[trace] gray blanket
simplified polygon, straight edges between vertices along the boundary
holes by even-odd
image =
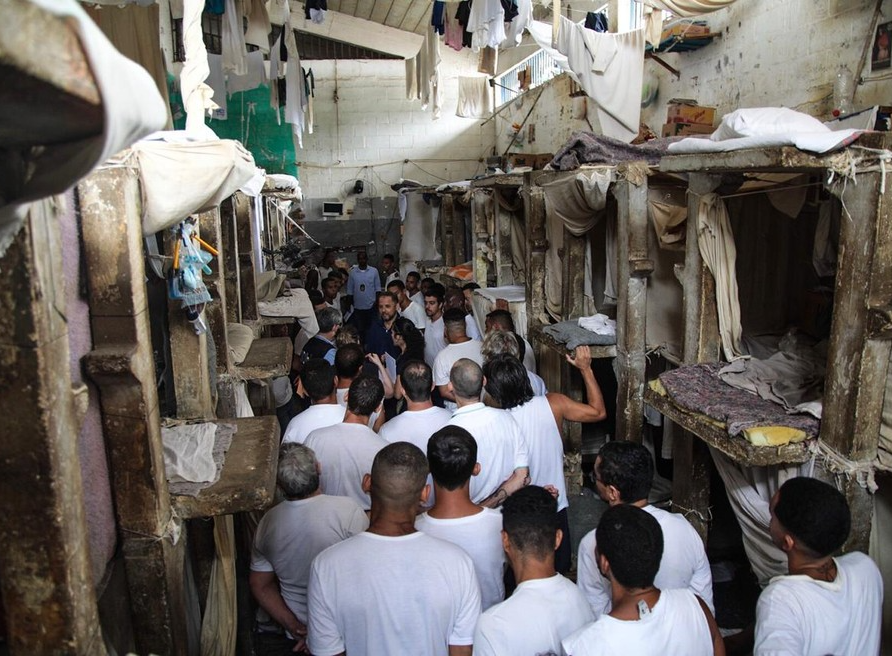
[[[662,157],[668,154],[668,145],[686,137],[672,137],[655,139],[636,146],[613,138],[584,131],[574,132],[567,142],[555,155],[551,163],[552,167],[560,171],[574,170],[585,164],[595,164],[614,165],[622,162],[645,161],[651,165],[657,165]]]
[[[580,327],[575,319],[561,322],[544,327],[543,331],[560,343],[566,344],[567,350],[575,350],[576,346],[587,345],[616,345],[616,335],[601,335]]]

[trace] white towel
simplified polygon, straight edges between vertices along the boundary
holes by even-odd
[[[461,117],[472,118],[488,118],[492,112],[491,91],[486,77],[458,77],[458,101],[456,115]]]

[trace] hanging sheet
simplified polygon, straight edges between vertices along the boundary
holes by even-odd
[[[621,33],[597,33],[562,16],[556,44],[559,51],[567,56],[568,64],[586,93],[596,103],[601,130],[604,134],[629,143],[638,136],[640,126],[641,92],[643,77],[645,39],[643,30]]]
[[[222,21],[221,38],[221,45],[224,71],[233,73],[237,75],[247,75],[247,52],[243,24],[243,16],[240,10],[241,4],[233,0],[225,0],[225,9]]]
[[[709,193],[700,197],[698,212],[698,242],[701,256],[715,279],[715,290],[721,340],[725,356],[729,361],[741,356],[740,341],[742,332],[740,308],[736,275],[736,248],[727,211],[723,200],[718,194]]]
[[[476,77],[458,77],[458,100],[456,112],[457,116],[468,118],[488,118],[492,112],[492,96],[487,77],[474,76]]]
[[[436,261],[443,259],[436,247],[436,240],[439,212],[439,208],[424,201],[425,193],[409,192],[401,192],[401,196],[406,199],[406,209],[400,251],[400,262],[409,262]]]
[[[611,166],[584,171],[571,176],[562,177],[555,181],[541,185],[545,195],[546,213],[556,215],[573,235],[582,236],[594,227],[601,218],[601,212],[606,205],[609,188],[615,177],[615,171]]]
[[[5,252],[18,230],[27,212],[26,202],[63,192],[115,153],[127,147],[135,141],[165,126],[169,112],[152,78],[145,69],[119,53],[78,3],[71,0],[31,0],[41,10],[62,17],[76,36],[87,60],[102,100],[103,125],[100,132],[89,136],[73,135],[71,141],[31,149],[23,159],[22,170],[28,172],[20,181],[7,180],[7,188],[17,188],[19,193],[6,196],[0,203],[0,257]]]

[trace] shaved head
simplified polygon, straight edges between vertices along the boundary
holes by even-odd
[[[427,460],[424,453],[416,446],[407,442],[396,442],[384,447],[376,456],[372,465],[370,493],[373,503],[379,503],[389,509],[404,509],[417,506],[429,472]]]
[[[456,396],[466,400],[475,400],[479,401],[483,386],[483,372],[480,366],[475,362],[467,358],[461,358],[455,362],[450,372],[450,381]]]

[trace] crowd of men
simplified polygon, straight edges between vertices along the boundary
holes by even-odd
[[[362,254],[342,285],[330,260],[320,284],[325,301],[316,309],[320,333],[307,343],[299,359],[295,393],[308,404],[285,427],[277,478],[283,500],[265,514],[255,533],[249,585],[260,608],[254,647],[259,656],[300,652],[323,656],[342,654],[551,655],[589,656],[626,653],[655,656],[725,654],[724,644],[714,617],[711,573],[701,538],[684,517],[647,504],[654,476],[653,456],[644,446],[629,442],[607,442],[593,466],[597,492],[608,506],[597,527],[580,541],[576,583],[565,577],[571,566],[567,494],[563,470],[563,421],[598,422],[607,415],[587,346],[579,348],[566,360],[579,370],[586,392],[585,404],[548,390],[535,372],[529,344],[515,332],[510,313],[499,309],[486,316],[482,337],[463,289],[448,289],[413,272],[400,279],[391,256],[380,276]],[[771,502],[771,539],[788,557],[788,575],[775,578],[759,598],[754,654],[878,655],[883,584],[875,564],[860,552],[834,557],[849,536],[851,517],[844,498],[834,487],[814,479],[796,477],[780,487]]]

